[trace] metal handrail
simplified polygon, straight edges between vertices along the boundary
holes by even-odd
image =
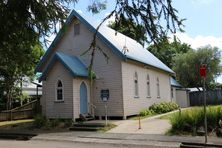
[[[88,103],[90,106],[92,116],[95,117],[95,112],[96,106],[93,104],[89,102]]]

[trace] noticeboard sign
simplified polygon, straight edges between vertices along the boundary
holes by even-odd
[[[100,95],[102,100],[102,101],[107,102],[109,98],[109,89],[105,89],[101,90],[100,94],[101,93]]]

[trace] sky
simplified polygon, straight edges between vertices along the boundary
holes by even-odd
[[[184,22],[185,28],[184,26],[185,33],[177,32],[177,36],[181,41],[182,42],[187,43],[191,45],[191,47],[196,48],[207,45],[215,46],[222,50],[222,7],[221,9],[222,4],[222,0],[172,0],[173,2],[173,7],[177,9],[178,11],[178,15],[181,19],[183,18],[187,19]],[[107,0],[107,9],[102,11],[98,14],[93,15],[93,14],[88,12],[87,10],[87,6],[93,1],[91,0],[80,0],[77,4],[69,6],[70,7],[75,9],[76,10],[80,13],[91,16],[97,21],[101,20],[108,14],[113,10],[115,0]],[[222,84],[222,76],[220,76],[217,80],[217,82],[221,82]]]

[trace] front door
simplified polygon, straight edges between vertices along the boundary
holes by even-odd
[[[80,113],[83,114],[87,114],[88,112],[87,97],[87,88],[85,83],[83,81],[80,86]]]

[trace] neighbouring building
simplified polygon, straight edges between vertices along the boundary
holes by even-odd
[[[189,93],[189,89],[185,88],[180,84],[173,78],[171,76],[171,94],[172,102],[174,102],[178,104],[181,108],[188,107],[190,106]]]

